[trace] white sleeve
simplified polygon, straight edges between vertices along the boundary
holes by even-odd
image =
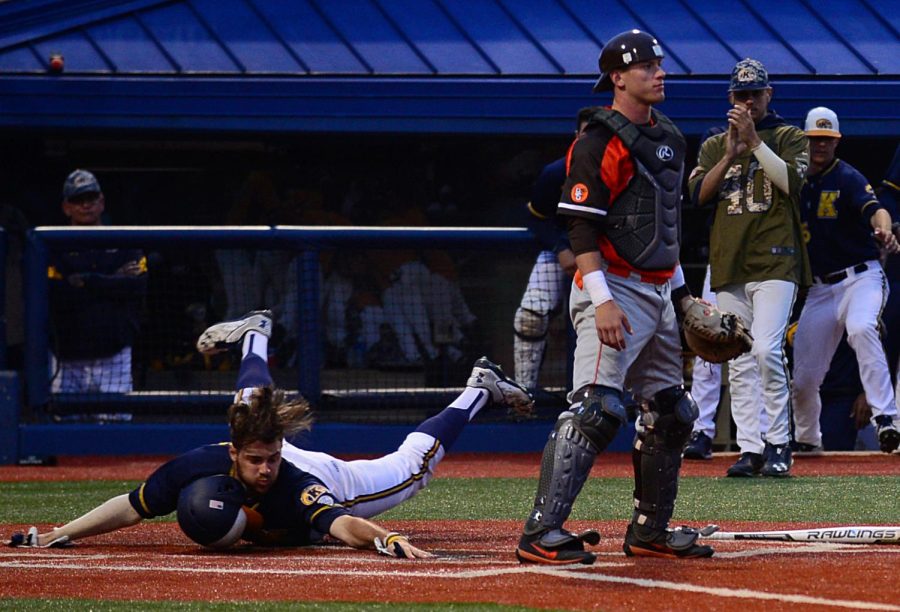
[[[752,150],[754,155],[765,172],[774,185],[784,193],[789,193],[789,184],[787,168],[787,163],[782,159],[762,141],[758,146]]]

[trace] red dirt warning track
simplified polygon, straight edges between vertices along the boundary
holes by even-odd
[[[409,534],[416,544],[439,555],[435,560],[394,560],[336,545],[297,549],[238,548],[223,553],[203,550],[189,541],[173,523],[145,523],[130,529],[85,540],[68,549],[0,549],[0,597],[74,597],[103,600],[282,601],[485,602],[545,608],[581,610],[735,610],[900,610],[900,595],[895,576],[900,560],[900,545],[795,544],[772,542],[715,542],[716,556],[710,559],[683,561],[626,558],[620,548],[625,521],[573,523],[571,529],[599,528],[603,535],[596,565],[559,568],[518,564],[513,553],[521,526],[519,521],[391,521],[389,527]],[[59,466],[47,468],[0,467],[0,481],[99,479],[143,479],[165,458],[64,459]],[[449,456],[438,469],[438,477],[480,476],[537,477],[538,455],[461,455]],[[880,455],[844,455],[796,461],[796,475],[900,475],[900,457]],[[593,476],[630,476],[630,458],[622,453],[601,457]],[[734,456],[720,456],[710,462],[686,462],[684,476],[721,476]],[[813,524],[728,523],[729,530],[755,530],[817,526]],[[26,525],[0,525],[2,537]]]

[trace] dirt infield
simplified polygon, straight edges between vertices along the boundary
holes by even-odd
[[[625,521],[572,522],[571,529],[599,528],[603,536],[596,565],[560,568],[519,565],[513,554],[521,524],[517,521],[391,521],[391,527],[409,534],[416,544],[439,555],[433,560],[394,560],[336,545],[286,549],[239,547],[226,552],[206,551],[191,543],[173,523],[146,523],[115,533],[87,539],[68,549],[0,549],[0,597],[23,596],[23,584],[29,597],[76,597],[101,600],[276,601],[487,602],[545,608],[581,610],[728,610],[757,611],[809,609],[900,610],[900,598],[895,575],[900,559],[900,546],[894,545],[715,541],[716,555],[711,559],[684,561],[627,558],[620,550]],[[0,481],[55,481],[89,479],[136,480],[145,478],[165,457],[95,458],[65,458],[55,467],[0,467]],[[438,468],[438,477],[537,477],[539,455],[451,454]],[[794,470],[797,475],[900,475],[900,457],[875,454],[849,454],[797,460]],[[722,476],[735,455],[722,455],[709,462],[685,462],[684,476]],[[603,455],[592,475],[629,477],[632,469],[627,454]],[[817,524],[728,523],[732,530],[797,529]],[[0,534],[28,528],[24,525],[0,525]]]
[[[34,481],[113,480],[142,480],[169,457],[163,456],[103,457],[90,456],[86,457],[62,457],[57,466],[0,466],[0,482]],[[459,453],[448,455],[437,468],[436,477],[483,477],[538,478],[540,455],[535,453],[505,454]],[[888,475],[900,475],[900,455],[864,452],[827,453],[822,457],[796,458],[792,472],[797,476]],[[726,470],[737,458],[737,453],[717,453],[711,461],[685,461],[681,476],[724,476]],[[591,473],[592,477],[628,477],[632,475],[631,456],[626,453],[608,453],[600,456]],[[342,458],[372,458],[368,456],[342,456]]]
[[[663,560],[625,558],[620,549],[624,525],[613,521],[599,524],[604,537],[597,549],[600,555],[596,565],[562,569],[519,565],[512,554],[520,525],[513,521],[398,521],[396,527],[410,534],[416,543],[439,554],[438,559],[413,561],[390,559],[336,545],[287,550],[240,548],[224,553],[205,551],[189,542],[174,524],[144,524],[121,532],[93,538],[68,549],[0,549],[0,596],[22,595],[22,584],[33,597],[83,597],[93,599],[232,601],[284,600],[289,601],[480,602],[562,609],[650,610],[731,610],[739,607],[744,611],[814,609],[899,610],[894,569],[900,559],[900,546],[716,542],[717,554],[711,559],[675,562]],[[739,528],[776,528],[756,523],[735,526]]]

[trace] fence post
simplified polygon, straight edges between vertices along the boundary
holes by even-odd
[[[298,278],[297,323],[298,335],[297,339],[298,389],[302,395],[312,402],[317,402],[321,393],[322,345],[322,334],[320,318],[320,278],[321,274],[318,249],[306,248],[299,252],[297,270]]]
[[[8,326],[6,307],[7,279],[7,269],[6,265],[7,261],[9,244],[7,232],[2,228],[0,228],[0,370],[6,369],[7,365],[7,324]]]
[[[48,264],[48,254],[46,244],[36,231],[30,230],[27,234],[25,250],[23,283],[25,288],[25,362],[26,404],[32,407],[46,405],[49,401],[49,337],[48,333],[49,307],[47,272]]]
[[[18,461],[20,450],[20,434],[19,430],[21,410],[21,398],[19,376],[17,372],[3,370],[0,374],[0,464],[13,464]]]

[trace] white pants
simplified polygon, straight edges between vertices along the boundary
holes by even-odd
[[[395,273],[394,283],[382,292],[382,299],[385,319],[396,331],[404,355],[410,363],[418,363],[425,359],[434,359],[440,354],[436,344],[455,345],[463,339],[461,328],[473,322],[476,318],[469,309],[458,285],[439,274],[433,272],[422,262],[413,261],[401,265]]]
[[[298,288],[298,276],[297,262],[294,253],[285,251],[254,251],[231,249],[225,250],[221,249],[214,252],[219,265],[228,304],[225,319],[230,320],[239,318],[251,310],[258,309],[264,305],[273,311],[276,320],[284,327],[287,337],[296,338],[298,330],[297,312]]]
[[[303,450],[285,441],[282,451],[283,458],[302,470],[319,478],[334,495],[337,501],[349,509],[354,516],[369,518],[385,512],[412,497],[427,485],[433,476],[434,469],[444,456],[445,450],[433,436],[420,432],[412,432],[406,438],[397,451],[376,459],[344,461],[324,453]]]
[[[549,330],[551,314],[561,306],[568,276],[558,261],[556,254],[551,251],[542,251],[538,256],[530,274],[527,286],[514,319],[514,343],[515,379],[521,384],[530,389],[536,388],[547,342],[546,336]]]
[[[119,352],[109,357],[92,359],[68,360],[57,360],[51,353],[51,392],[56,393],[127,393],[132,391],[132,347],[125,347]]]
[[[725,285],[716,292],[719,307],[724,311],[730,311],[740,316],[749,328],[754,339],[752,351],[729,362],[729,378],[732,416],[737,427],[737,442],[741,452],[762,453],[764,447],[758,402],[761,389],[769,424],[766,441],[773,445],[780,446],[788,443],[790,438],[790,403],[789,378],[784,350],[786,332],[797,291],[796,283],[780,280],[769,280],[742,284]]]
[[[869,269],[857,275],[849,270],[847,279],[832,285],[817,283],[811,287],[802,311],[794,340],[794,412],[795,434],[797,442],[817,445],[821,444],[820,416],[822,407],[819,389],[829,369],[831,361],[845,329],[848,335],[848,342],[856,354],[862,385],[873,416],[897,414],[887,361],[878,328],[878,320],[888,296],[888,285],[883,271],[878,261],[868,261]]]
[[[699,357],[695,357],[693,368],[693,380],[691,388],[691,394],[699,410],[699,415],[693,426],[693,432],[701,432],[710,438],[714,438],[716,434],[716,425],[715,421],[716,413],[721,397],[721,384],[722,365],[710,363]],[[713,304],[717,304],[716,294],[710,289],[710,266],[707,265],[702,294],[702,298]],[[761,397],[758,406],[760,417],[760,434],[765,435],[768,429],[768,420]],[[758,388],[762,387],[758,377],[758,370],[753,370],[756,377],[754,384]]]
[[[331,273],[322,284],[322,308],[325,320],[324,331],[328,345],[341,349],[347,349],[349,332],[347,322],[347,312],[350,307],[350,301],[353,296],[354,288],[351,280],[337,273]],[[367,305],[358,311],[361,327],[358,331],[361,340],[365,349],[369,349],[379,341],[381,325],[386,322],[383,308],[379,305]]]
[[[699,409],[699,415],[693,426],[693,432],[702,432],[710,438],[714,438],[716,430],[715,421],[716,410],[720,402],[721,388],[721,365],[708,362],[699,357],[695,357],[693,368],[693,379],[690,393]],[[710,288],[710,266],[707,264],[701,298],[716,305],[716,297]]]

